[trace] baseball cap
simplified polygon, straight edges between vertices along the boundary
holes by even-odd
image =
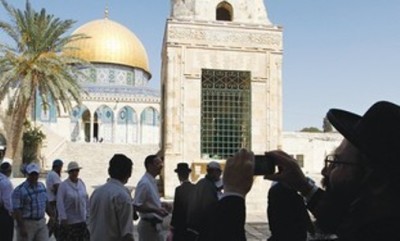
[[[39,175],[40,171],[40,167],[35,163],[31,163],[27,165],[25,169],[28,174],[30,174],[34,172],[38,173]]]

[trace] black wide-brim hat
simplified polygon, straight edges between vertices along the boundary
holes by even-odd
[[[398,173],[400,170],[400,106],[386,101],[379,101],[371,106],[363,116],[358,115],[344,110],[336,109],[330,109],[327,114],[327,117],[330,122],[343,136],[366,156],[368,161],[367,165],[368,165],[374,169]]]
[[[188,164],[186,163],[179,163],[178,162],[177,167],[174,171],[177,173],[186,172],[191,172],[191,169],[190,169]]]

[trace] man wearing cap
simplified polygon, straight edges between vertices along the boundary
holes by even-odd
[[[189,240],[208,241],[212,233],[211,228],[211,222],[218,200],[218,189],[216,184],[220,179],[222,172],[221,167],[219,163],[215,161],[212,161],[207,164],[207,173],[205,177],[199,180],[196,184],[192,194],[188,209],[188,213],[187,222],[189,234],[191,236]]]
[[[0,234],[1,240],[8,241],[13,241],[14,225],[14,221],[12,217],[12,208],[11,195],[13,191],[13,187],[11,181],[9,180],[12,170],[11,164],[7,162],[0,163],[0,228]]]
[[[157,155],[150,155],[145,158],[144,164],[146,169],[146,172],[139,181],[136,187],[134,199],[133,203],[140,216],[138,227],[139,241],[164,241],[165,239],[161,225],[164,217],[168,215],[167,207],[166,203],[161,202],[158,188],[156,178],[160,173],[163,167],[163,162],[161,157]]]
[[[40,171],[40,167],[36,163],[31,163],[26,166],[27,179],[14,189],[12,196],[12,202],[14,214],[17,224],[16,228],[18,241],[44,241],[48,240],[48,230],[46,225],[45,216],[48,207],[47,203],[48,201],[46,189],[45,185],[38,181]]]
[[[177,164],[175,171],[181,184],[180,186],[176,187],[174,197],[173,209],[171,221],[171,230],[173,234],[173,241],[187,241],[188,239],[186,235],[187,223],[186,225],[187,219],[187,210],[189,203],[189,199],[193,190],[194,186],[189,180],[189,175],[191,171],[187,163],[181,163]]]
[[[107,181],[107,183],[95,189],[90,198],[90,211],[89,222],[90,240],[95,241],[134,241],[133,210],[132,199],[129,190],[124,186],[128,181],[131,176],[133,163],[131,159],[122,154],[115,154],[109,162],[108,173],[110,177]]]
[[[53,232],[57,240],[58,236],[58,224],[56,202],[56,197],[58,188],[61,182],[61,173],[63,165],[63,163],[60,159],[56,159],[55,161],[54,159],[52,166],[52,170],[47,174],[46,181],[46,186],[49,204],[49,207],[52,211],[53,216],[49,217],[49,220],[47,225],[49,229],[49,236],[51,236]]]
[[[400,106],[386,101],[380,101],[371,106],[367,112],[362,116],[347,111],[336,109],[330,109],[326,116],[330,122],[345,138],[333,154],[328,156],[325,161],[325,166],[322,170],[323,180],[327,190],[321,189],[307,179],[294,159],[282,151],[273,151],[266,154],[280,167],[280,172],[275,174],[266,176],[266,178],[286,183],[301,193],[305,200],[309,209],[314,215],[320,228],[326,232],[336,234],[340,240],[363,241],[383,240],[388,241],[400,240],[400,133]]]

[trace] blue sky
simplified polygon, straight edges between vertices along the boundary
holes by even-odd
[[[400,104],[400,0],[337,0],[333,1],[323,0],[265,0],[270,20],[277,25],[284,26],[283,91],[283,129],[288,132],[312,126],[321,128],[323,118],[329,108],[342,108],[362,115],[371,104],[379,100],[388,100]],[[170,1],[164,0],[32,0],[33,5],[36,9],[44,7],[50,12],[63,19],[67,18],[77,20],[74,29],[86,22],[104,17],[104,6],[108,5],[110,18],[126,26],[136,34],[146,48],[150,61],[150,66],[153,76],[150,82],[151,87],[159,89],[162,41],[165,23],[170,11]],[[24,7],[25,0],[8,0],[15,7]],[[3,21],[8,18],[0,7],[0,17]],[[4,41],[4,35],[0,34],[0,40]]]

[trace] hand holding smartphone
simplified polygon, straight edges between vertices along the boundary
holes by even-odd
[[[275,161],[270,158],[267,158],[265,154],[263,155],[255,155],[254,171],[254,175],[256,176],[261,175],[261,176],[268,175],[272,174],[276,172],[276,166],[274,162]]]

